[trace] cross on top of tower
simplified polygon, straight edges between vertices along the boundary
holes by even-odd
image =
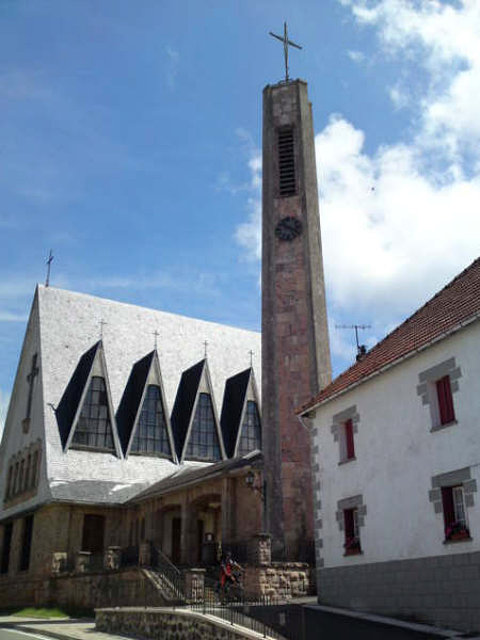
[[[204,344],[204,357],[207,358],[207,354],[208,342],[206,339],[203,344]]]
[[[302,49],[302,46],[299,45],[288,39],[288,35],[287,24],[288,23],[284,22],[284,33],[283,37],[273,33],[274,32],[269,32],[269,36],[270,35],[283,42],[284,48],[285,72],[285,82],[289,83],[288,66],[288,46],[294,47],[298,49]]]
[[[154,335],[154,347],[156,351],[158,347],[158,337],[160,334],[156,328],[152,335]]]

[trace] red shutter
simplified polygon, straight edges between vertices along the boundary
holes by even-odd
[[[455,521],[455,515],[453,497],[452,487],[442,487],[442,494],[443,512],[444,518],[445,528],[446,532],[452,525]]]
[[[447,375],[436,382],[437,395],[439,404],[440,424],[444,425],[454,421],[455,419],[452,394],[451,390],[450,377]]]
[[[354,442],[353,424],[350,418],[345,424],[346,453],[346,459],[350,459],[355,457]]]

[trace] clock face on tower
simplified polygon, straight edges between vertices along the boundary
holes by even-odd
[[[302,225],[301,221],[297,218],[292,216],[288,216],[281,219],[278,223],[275,229],[275,233],[277,237],[281,240],[288,241],[292,240],[301,234],[302,230]]]

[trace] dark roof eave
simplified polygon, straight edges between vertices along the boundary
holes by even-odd
[[[182,490],[187,487],[200,484],[206,481],[210,481],[225,474],[232,475],[231,472],[254,466],[258,466],[263,460],[263,455],[259,450],[255,455],[248,458],[235,459],[228,461],[222,461],[217,464],[222,465],[220,468],[216,465],[211,465],[207,468],[192,470],[186,473],[183,481],[177,478],[178,481],[170,486],[167,481],[174,481],[173,477],[167,478],[160,482],[168,485],[164,488],[158,486],[149,488],[136,496],[132,496],[125,504],[145,501],[152,498],[177,492]],[[235,464],[225,464],[231,462]]]

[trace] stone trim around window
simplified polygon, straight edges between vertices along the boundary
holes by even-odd
[[[343,425],[349,420],[351,420],[354,434],[358,434],[358,425],[360,421],[360,417],[357,411],[357,405],[352,406],[347,408],[336,414],[332,418],[332,423],[330,430],[334,437],[334,441],[339,443],[339,465],[356,459],[355,457],[347,458],[343,455],[341,438]],[[343,443],[343,448],[345,448],[345,443]]]
[[[429,500],[433,505],[435,514],[443,513],[442,495],[441,488],[450,486],[461,485],[463,486],[466,508],[473,507],[475,503],[473,494],[477,492],[477,484],[476,480],[471,478],[471,472],[470,467],[460,469],[431,477],[432,488],[429,492]]]
[[[460,367],[456,365],[455,357],[453,357],[419,373],[418,376],[419,383],[416,388],[418,397],[420,395],[423,406],[428,405],[430,409],[431,423],[431,430],[432,432],[447,428],[456,422],[445,424],[440,424],[438,401],[435,382],[448,375],[450,379],[450,386],[452,395],[459,390],[459,379],[463,376]]]
[[[340,531],[344,531],[344,510],[357,508],[358,512],[358,527],[360,528],[364,526],[365,517],[367,513],[367,506],[363,502],[363,496],[361,495],[346,498],[338,501],[337,504],[336,519]]]

